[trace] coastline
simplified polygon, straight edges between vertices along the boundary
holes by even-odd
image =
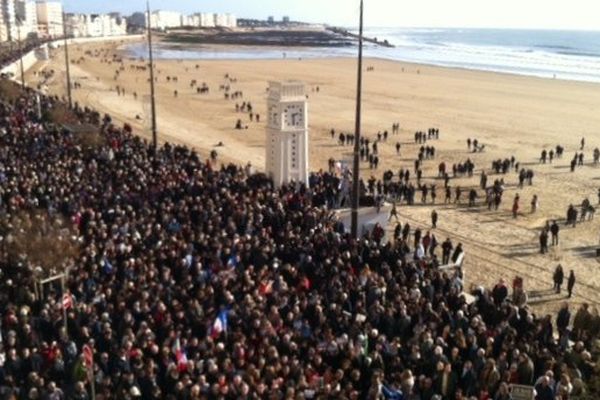
[[[221,60],[240,61],[269,61],[287,59],[325,60],[334,59],[356,59],[356,47],[335,47],[327,48],[295,46],[297,47],[254,45],[206,44],[195,43],[191,44],[166,42],[159,40],[155,46],[155,59],[167,61],[174,60],[197,61],[217,61]],[[502,70],[484,67],[471,67],[464,65],[452,65],[442,62],[428,62],[399,59],[398,57],[366,48],[364,60],[375,60],[390,61],[418,67],[432,67],[515,76],[531,77],[539,79],[600,84],[600,80],[591,80],[571,77],[564,75],[548,73],[526,73],[522,71]],[[147,50],[144,42],[126,44],[118,48],[125,57],[144,57]],[[209,53],[203,55],[203,51]]]
[[[600,33],[536,31],[481,29],[446,29],[374,28],[365,29],[365,37],[373,40],[365,42],[364,56],[421,64],[489,71],[547,78],[593,82],[600,82]],[[165,58],[208,59],[277,59],[280,55],[270,45],[285,44],[285,35],[301,33],[311,36],[315,34],[327,36],[324,31],[334,35],[355,35],[347,39],[355,40],[350,46],[328,46],[328,40],[317,40],[318,45],[305,49],[300,41],[284,49],[297,58],[311,58],[356,56],[356,33],[352,30],[321,26],[308,27],[302,26],[283,26],[267,28],[245,28],[229,30],[218,29],[208,30],[210,37],[240,35],[248,39],[247,35],[254,35],[259,45],[257,51],[248,52],[241,48],[223,48],[220,53],[215,52],[207,54],[201,51],[195,52],[190,46],[171,47]],[[196,34],[184,29],[182,34],[203,37],[208,35],[201,33]],[[253,44],[235,40],[234,43]],[[160,53],[160,43],[156,49]]]
[[[155,59],[162,61],[209,62],[230,61],[235,62],[292,60],[297,59],[315,61],[339,60],[348,61],[355,61],[356,57],[351,54],[323,56],[321,50],[309,47],[300,47],[292,48],[281,46],[260,46],[216,44],[196,44],[188,45],[163,42],[159,42],[165,51],[180,51],[186,53],[196,53],[202,51],[207,51],[217,56],[213,57],[200,58],[191,56],[174,57],[160,57],[160,47],[155,50]],[[505,76],[539,79],[549,81],[577,82],[582,84],[600,86],[600,82],[567,78],[559,76],[555,77],[479,68],[471,68],[464,66],[454,66],[442,64],[407,61],[388,57],[376,56],[364,56],[364,62],[373,61],[391,62],[420,69],[433,68],[439,68],[451,70]],[[130,47],[136,43],[129,43],[118,46],[119,55],[129,58],[138,58],[141,54],[136,54]],[[241,51],[253,52],[258,51],[265,53],[272,52],[278,56],[262,57],[254,55],[248,57],[236,56]],[[306,51],[299,58],[297,55],[297,51]],[[141,47],[145,46],[145,42],[137,42]],[[350,52],[357,52],[352,48],[345,48]],[[226,54],[234,54],[231,58]],[[286,58],[282,57],[285,52]]]

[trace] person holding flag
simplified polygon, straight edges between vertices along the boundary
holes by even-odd
[[[175,342],[172,350],[175,355],[177,364],[177,370],[180,372],[186,372],[187,370],[187,364],[188,362],[187,355],[184,349],[182,348],[179,337],[175,340]]]
[[[62,299],[62,306],[64,310],[68,310],[72,308],[73,306],[73,296],[68,292],[67,292],[63,294]]]
[[[228,314],[229,312],[226,308],[220,311],[212,325],[210,335],[214,339],[218,338],[223,332],[227,336],[228,326]]]
[[[102,269],[103,273],[107,275],[111,275],[113,272],[114,268],[106,256],[105,255],[102,259],[101,263],[102,265]]]
[[[235,250],[230,256],[227,261],[227,267],[233,269],[237,268],[239,264],[239,258],[236,253]]]

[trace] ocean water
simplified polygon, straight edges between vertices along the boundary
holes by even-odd
[[[365,36],[386,39],[396,48],[385,48],[365,43],[365,56],[425,64],[516,74],[540,77],[593,82],[600,82],[600,31],[517,30],[497,29],[480,29],[370,28],[365,30]],[[219,50],[212,48],[203,48],[191,50],[165,48],[158,44],[155,57],[166,59],[264,59],[299,58],[356,57],[356,48],[291,48],[232,47]],[[129,46],[130,53],[135,56],[145,56],[147,49],[142,43]]]
[[[548,78],[600,82],[600,31],[517,30],[497,29],[405,29],[382,28],[368,30],[368,35],[386,39],[398,47],[391,49],[370,48],[369,53],[380,57],[427,64],[527,75]]]

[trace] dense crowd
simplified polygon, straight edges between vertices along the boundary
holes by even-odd
[[[56,268],[68,268],[67,288],[71,305],[63,321],[64,292],[52,284],[40,295],[33,292],[36,266],[26,255],[16,260],[3,256],[0,289],[1,332],[0,399],[90,399],[92,379],[97,399],[449,399],[510,399],[508,384],[536,385],[541,400],[570,399],[597,370],[591,348],[600,331],[600,318],[591,307],[582,308],[572,319],[567,308],[555,322],[551,316],[536,317],[501,281],[493,290],[476,289],[474,301],[467,303],[460,270],[439,270],[436,249],[424,252],[421,238],[412,241],[408,234],[386,243],[367,234],[359,240],[351,239],[327,206],[335,195],[337,180],[327,173],[313,174],[309,187],[291,184],[275,189],[267,177],[233,165],[216,166],[186,147],[164,144],[155,153],[149,144],[126,129],[118,129],[92,110],[76,109],[79,121],[100,125],[102,141],[88,146],[76,134],[48,122],[46,113],[40,116],[31,92],[14,101],[0,99],[0,213],[4,221],[40,213],[50,221],[62,221],[77,243],[77,254]],[[88,373],[82,351],[84,344],[94,348],[94,374]],[[56,99],[42,98],[42,110],[52,110],[58,103]]]

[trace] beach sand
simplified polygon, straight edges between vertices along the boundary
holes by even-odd
[[[412,169],[420,145],[414,144],[414,131],[440,128],[440,139],[427,143],[436,147],[436,159],[424,163],[424,182],[437,184],[439,223],[434,232],[441,243],[448,236],[456,243],[462,242],[466,253],[466,285],[475,283],[490,287],[502,276],[510,283],[516,274],[523,276],[529,293],[542,296],[531,299],[540,312],[556,310],[567,294],[551,294],[553,269],[560,262],[567,273],[572,268],[577,276],[574,304],[600,301],[600,264],[595,256],[600,234],[598,219],[580,224],[574,230],[561,224],[560,247],[552,248],[549,255],[539,255],[539,231],[548,219],[563,219],[569,204],[579,204],[586,196],[595,205],[600,184],[600,166],[591,165],[593,148],[600,145],[600,85],[594,84],[426,66],[368,58],[364,64],[375,69],[364,74],[363,134],[373,140],[378,131],[390,130],[388,141],[379,145],[380,169],[372,172],[364,163],[362,173],[365,179],[372,174],[379,178],[387,168],[395,172],[401,167]],[[252,165],[260,171],[264,168],[266,89],[269,80],[297,79],[306,82],[309,96],[310,162],[312,170],[326,169],[329,157],[350,160],[352,148],[339,146],[329,133],[330,129],[352,133],[354,125],[356,78],[356,61],[351,59],[328,59],[314,60],[283,59],[254,61],[157,61],[157,103],[160,140],[190,145],[206,156],[220,140],[225,146],[217,148],[220,160]],[[125,59],[126,70],[115,80],[117,66],[86,55],[86,61],[71,66],[72,79],[83,87],[72,92],[76,101],[112,115],[115,120],[132,124],[138,134],[149,138],[148,72],[131,72],[129,64],[143,64]],[[517,176],[514,172],[504,176],[507,185],[500,211],[443,204],[443,182],[436,179],[438,162],[444,161],[449,165],[471,158],[476,166],[475,177],[451,180],[451,186],[473,187],[478,185],[480,169],[490,170],[492,160],[513,156],[525,167],[535,170],[534,186],[517,189]],[[401,222],[428,230],[432,205],[400,207]],[[231,90],[243,90],[244,100],[225,100],[220,88],[226,73],[237,79]],[[549,150],[559,144],[565,147],[565,157],[550,164],[538,164],[541,149]],[[71,60],[79,60],[87,49],[104,49],[112,56],[119,44],[71,46]],[[586,140],[585,155],[586,165],[571,173],[568,166],[583,136]],[[250,122],[248,116],[235,112],[235,102],[250,101],[261,117],[261,123]],[[47,69],[64,70],[63,50],[56,50],[50,62],[39,63],[33,70]],[[64,72],[58,72],[49,83],[50,94],[65,95]],[[487,147],[483,153],[467,153],[466,138],[476,138]],[[209,84],[211,94],[199,95],[189,85],[192,79]],[[515,193],[520,193],[522,215],[513,220],[510,210]],[[539,195],[540,209],[531,215],[529,203],[534,194]],[[247,130],[234,130],[234,124],[239,117],[249,126]],[[400,135],[391,136],[391,124],[397,121],[401,124]],[[117,96],[116,84],[126,89],[125,96]],[[167,75],[178,77],[178,83],[166,83]],[[401,156],[396,156],[396,141],[402,142]],[[29,72],[28,82],[38,80]],[[498,176],[490,174],[490,183]]]

